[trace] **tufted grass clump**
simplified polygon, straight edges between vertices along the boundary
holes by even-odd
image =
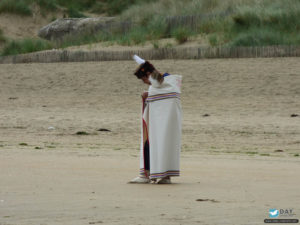
[[[278,0],[274,1],[261,1],[253,5],[244,5],[237,8],[235,13],[232,17],[233,24],[231,30],[228,32],[231,37],[230,46],[256,46],[279,45],[300,45],[300,2],[295,0],[288,0],[283,2]]]
[[[7,39],[4,35],[2,29],[0,29],[0,44],[4,43],[8,40]]]
[[[69,17],[72,18],[84,18],[86,17],[80,10],[75,7],[71,5],[70,7],[69,5],[67,12]]]
[[[0,3],[0,13],[10,13],[22,15],[28,16],[32,15],[32,12],[30,6],[26,1],[22,0],[1,0]]]
[[[4,56],[9,55],[14,55],[27,53],[40,51],[49,49],[53,48],[53,46],[51,42],[40,39],[33,39],[27,38],[29,39],[19,40],[14,40],[7,42],[7,43],[0,54]]]
[[[32,1],[39,5],[43,10],[47,10],[52,12],[56,10],[58,7],[56,0],[30,0]]]
[[[188,41],[189,38],[194,34],[192,30],[188,28],[184,27],[179,27],[175,29],[171,32],[171,36],[174,37],[179,44],[182,44]]]
[[[97,13],[106,13],[110,16],[115,15],[117,15],[128,9],[133,5],[139,5],[143,3],[148,2],[147,0],[103,0],[99,1],[95,0],[90,0],[85,2],[87,2],[93,3],[92,4],[91,9],[92,12]],[[152,0],[152,2],[156,2],[158,0]]]

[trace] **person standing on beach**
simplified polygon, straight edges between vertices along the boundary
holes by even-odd
[[[151,63],[142,59],[136,55],[134,55],[134,59],[139,65],[135,73],[135,76],[149,86],[148,92],[143,92],[142,97],[143,102],[142,113],[141,146],[140,151],[140,175],[129,182],[130,183],[150,183],[152,182],[160,184],[171,184],[171,176],[180,176],[180,170],[181,132],[181,103],[180,98],[182,77],[179,75],[171,75],[167,73],[163,74],[159,73]]]

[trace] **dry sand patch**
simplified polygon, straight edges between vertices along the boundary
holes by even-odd
[[[183,111],[182,176],[174,180],[175,184],[170,186],[148,185],[136,186],[125,183],[137,174],[141,104],[140,93],[147,88],[131,74],[136,67],[135,62],[101,62],[0,65],[0,210],[0,224],[98,224],[213,224],[262,224],[264,219],[268,217],[268,210],[273,207],[292,208],[300,218],[299,174],[300,130],[300,116],[291,117],[292,113],[300,115],[300,66],[298,58],[265,58],[259,59],[167,60],[152,62],[160,71],[183,75],[182,105]],[[85,131],[91,135],[75,135],[79,131]],[[96,131],[101,128],[106,128],[112,132]],[[195,201],[206,198],[211,201]]]

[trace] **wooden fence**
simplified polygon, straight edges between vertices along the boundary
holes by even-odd
[[[228,48],[224,47],[210,48],[198,48],[194,47],[182,48],[165,48],[134,51],[79,51],[57,50],[52,50],[12,56],[8,56],[0,57],[0,63],[42,63],[65,62],[75,62],[98,61],[110,61],[131,60],[133,54],[137,54],[148,60],[177,59],[193,59],[216,58],[246,58],[269,57],[300,57],[300,46],[269,46],[267,47],[240,47]]]

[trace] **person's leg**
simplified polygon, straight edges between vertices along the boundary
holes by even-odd
[[[144,160],[145,170],[145,174],[140,174],[140,176],[135,178],[128,183],[149,183],[152,181],[149,179],[150,173],[150,159],[149,144],[148,139],[145,143],[144,148]]]

